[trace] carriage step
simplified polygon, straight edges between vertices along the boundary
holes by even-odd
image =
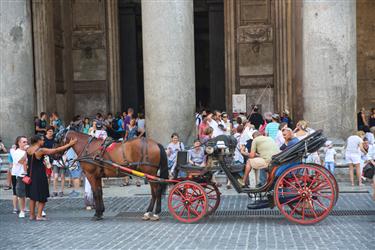
[[[247,206],[248,209],[261,209],[268,208],[270,207],[270,203],[269,200],[254,200],[256,201],[251,201]]]

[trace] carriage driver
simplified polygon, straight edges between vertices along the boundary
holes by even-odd
[[[252,168],[257,169],[255,170],[260,170],[260,180],[258,185],[258,176],[256,176],[256,186],[258,187],[264,184],[266,180],[266,174],[264,170],[270,162],[273,155],[279,153],[279,149],[277,145],[273,139],[269,137],[263,135],[258,131],[253,132],[253,140],[251,145],[251,149],[249,154],[249,158],[246,164],[245,172],[243,180],[245,186],[250,172]]]

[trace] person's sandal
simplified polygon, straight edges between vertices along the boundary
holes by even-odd
[[[49,220],[45,217],[36,217],[36,219],[34,220],[39,221],[45,221]]]
[[[34,217],[30,216],[29,219],[31,221],[32,221],[36,219],[35,215]]]

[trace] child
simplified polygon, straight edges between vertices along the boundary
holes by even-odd
[[[333,149],[333,145],[332,141],[327,141],[325,144],[324,153],[325,151],[325,168],[326,168],[333,174],[334,174],[335,164],[335,158],[336,152],[334,148]]]

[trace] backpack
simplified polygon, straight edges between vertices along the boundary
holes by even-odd
[[[375,173],[375,166],[371,164],[373,163],[369,162],[363,169],[363,176],[367,178],[372,179]]]
[[[112,128],[117,131],[119,128],[119,124],[118,123],[119,119],[117,118],[115,118],[112,122]]]

